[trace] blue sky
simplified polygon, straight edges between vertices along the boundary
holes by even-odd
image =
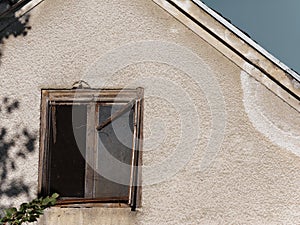
[[[247,33],[254,40],[281,61],[291,68],[300,73],[300,0],[249,0],[245,1],[241,0],[200,0],[210,7],[218,12],[231,21],[231,23],[235,25]]]

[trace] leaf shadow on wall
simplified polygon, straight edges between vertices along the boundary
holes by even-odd
[[[1,57],[3,53],[2,52],[4,42],[5,44],[5,39],[7,39],[11,36],[17,37],[21,35],[22,36],[26,36],[28,32],[31,28],[28,24],[30,16],[30,15],[26,13],[26,14],[18,17],[14,14],[19,10],[19,7],[16,7],[19,1],[21,0],[1,0],[0,3],[0,57]]]
[[[14,198],[24,195],[29,199],[30,197],[30,189],[31,185],[25,182],[24,177],[27,174],[23,174],[18,167],[20,160],[28,160],[31,155],[35,152],[35,143],[37,139],[37,135],[36,132],[30,132],[27,128],[23,128],[18,125],[18,129],[13,130],[6,127],[0,124],[0,199],[5,198],[7,199]],[[5,118],[9,120],[12,118],[15,111],[19,110],[20,104],[18,100],[12,100],[5,97],[2,101],[0,105],[0,118]],[[0,214],[3,214],[3,209],[12,205],[3,205],[0,200]],[[18,176],[14,176],[14,172],[18,172]]]

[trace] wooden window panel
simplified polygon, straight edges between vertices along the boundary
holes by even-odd
[[[141,165],[141,154],[139,154],[142,142],[142,133],[143,89],[141,88],[135,90],[127,90],[120,95],[120,90],[86,90],[80,91],[76,90],[44,90],[42,94],[41,137],[40,165],[39,182],[39,193],[49,193],[49,188],[47,188],[48,177],[40,173],[49,171],[49,153],[47,146],[49,143],[49,129],[51,125],[51,120],[49,123],[49,117],[51,117],[51,110],[49,110],[49,105],[68,105],[72,106],[86,104],[86,145],[86,154],[84,186],[84,198],[64,198],[59,204],[75,204],[79,203],[100,205],[105,204],[111,205],[118,204],[129,203],[133,210],[140,205],[141,197],[141,190],[140,185],[141,179],[141,172],[137,171],[135,166],[133,170],[129,171],[130,176],[126,175],[130,180],[129,185],[124,185],[123,191],[113,197],[111,193],[106,196],[102,193],[96,190],[97,175],[93,169],[95,165],[95,160],[97,153],[98,146],[97,133],[95,130],[95,125],[99,117],[98,112],[98,108],[95,103],[97,102],[103,105],[109,105],[120,104],[120,107],[129,103],[135,98],[134,115],[130,118],[134,121],[137,117],[139,125],[135,134],[131,136],[130,140],[134,143],[132,149],[132,158],[124,160],[129,164]],[[101,187],[103,180],[98,184]],[[99,126],[101,124],[99,120]],[[122,196],[126,193],[126,196]]]
[[[128,195],[130,174],[130,170],[122,169],[122,163],[130,165],[132,156],[132,130],[133,118],[133,110],[130,110],[120,115],[110,123],[98,131],[98,170],[100,172],[95,179],[96,185],[95,197],[103,196],[104,197],[124,197],[129,198]],[[99,110],[99,125],[106,121],[110,116],[116,114],[112,110],[118,111],[124,109],[124,105],[115,104],[113,105],[100,105]],[[116,180],[120,181],[122,184],[117,183],[102,176],[101,173],[108,173]]]

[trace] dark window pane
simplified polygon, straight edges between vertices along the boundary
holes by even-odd
[[[95,185],[96,197],[128,197],[129,192],[130,168],[132,158],[133,120],[134,109],[132,109],[123,114],[105,127],[99,131],[98,148],[98,173],[96,177]],[[125,106],[119,105],[115,106],[99,106],[99,124],[103,123],[107,119],[115,112]]]
[[[86,141],[87,107],[84,105],[79,106],[61,105],[57,105],[52,111],[51,125],[50,128],[50,141],[49,145],[50,149],[50,178],[50,193],[56,192],[60,194],[61,197],[84,197],[85,167],[85,158],[84,160]]]

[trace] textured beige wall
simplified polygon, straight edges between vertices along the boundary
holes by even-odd
[[[56,0],[46,1],[32,11],[31,23],[32,29],[26,37],[11,38],[4,44],[0,67],[1,81],[1,95],[20,100],[20,109],[12,114],[1,119],[1,123],[10,127],[12,132],[18,127],[26,127],[32,132],[38,132],[39,128],[40,92],[42,88],[69,88],[78,79],[85,79],[95,88],[106,86],[114,87],[145,86],[145,137],[143,178],[144,182],[142,208],[133,213],[128,209],[111,209],[105,208],[67,209],[53,208],[47,211],[38,224],[216,224],[300,224],[300,178],[299,139],[300,129],[299,113],[254,80],[221,54],[152,2],[144,0],[76,1]],[[18,171],[14,172],[11,177],[19,176],[32,185],[30,199],[36,195],[38,165],[38,149],[26,160],[19,160],[17,164]],[[18,203],[28,199],[25,195],[13,200],[7,197],[2,199],[2,203]],[[209,169],[204,165],[212,159]],[[160,167],[162,176],[155,169]],[[161,53],[156,49],[164,49]]]

